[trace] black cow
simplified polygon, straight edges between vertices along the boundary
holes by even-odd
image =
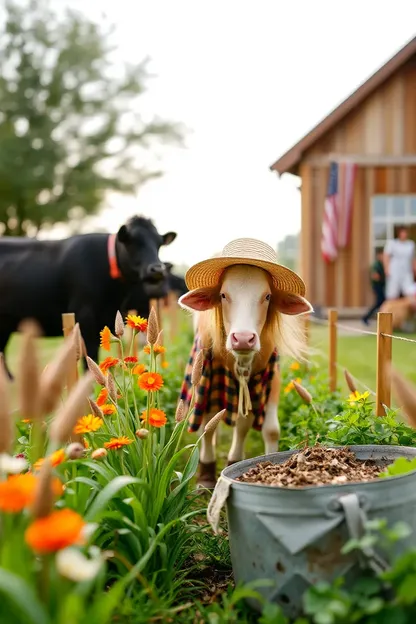
[[[63,240],[42,240],[4,237],[0,239],[0,353],[4,351],[11,333],[17,330],[21,321],[27,318],[35,319],[41,327],[45,336],[53,337],[62,335],[62,313],[74,312],[84,339],[88,355],[97,361],[99,344],[99,331],[106,325],[113,329],[115,316],[118,309],[125,314],[129,308],[128,303],[132,292],[139,286],[149,298],[164,297],[168,291],[167,272],[158,255],[161,246],[170,244],[176,237],[175,231],[160,235],[151,221],[143,217],[133,217],[113,236],[102,233],[95,233],[73,236]]]

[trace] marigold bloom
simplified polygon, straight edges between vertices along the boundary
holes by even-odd
[[[167,418],[165,412],[156,408],[151,408],[150,410],[149,417],[148,421],[151,426],[159,428],[163,426],[167,423]],[[142,413],[141,418],[143,421],[147,421],[147,409]]]
[[[296,361],[292,363],[289,370],[296,371],[300,369],[300,363]]]
[[[114,405],[110,404],[103,404],[101,407],[101,409],[104,415],[111,415],[115,413],[116,412],[116,408]]]
[[[96,404],[100,407],[107,402],[108,392],[107,388],[102,388],[96,400]]]
[[[66,454],[64,449],[60,449],[51,454],[50,458],[52,466],[55,467],[65,461],[66,457]],[[44,460],[44,458],[40,458],[34,465],[34,469],[37,470],[40,468]]]
[[[106,325],[100,333],[100,347],[107,351],[110,351],[110,346],[112,335],[110,329]]]
[[[85,525],[83,518],[77,513],[70,509],[63,509],[52,512],[50,515],[35,520],[27,529],[25,533],[25,542],[35,551],[41,553],[50,553],[58,551],[71,545],[79,542],[81,538],[82,530]]]
[[[155,355],[162,354],[166,352],[166,348],[162,345],[158,344],[156,344],[153,346],[153,350]],[[150,345],[146,345],[143,349],[146,354],[150,354],[151,350],[150,349]]]
[[[129,438],[125,436],[122,436],[118,438],[111,438],[109,442],[104,443],[104,447],[111,450],[117,450],[125,446],[130,444],[134,441]]]
[[[138,364],[132,368],[132,374],[141,376],[146,370],[146,369],[145,365],[141,364]]]
[[[26,424],[31,423],[32,421],[32,419],[23,419],[20,421]]]
[[[138,361],[138,360],[137,356],[128,356],[124,358],[124,362],[128,364],[129,363],[137,363]]]
[[[147,320],[142,317],[135,315],[128,315],[126,318],[126,324],[131,328],[135,330],[140,332],[144,332],[147,330],[148,322]]]
[[[169,367],[169,363],[170,362],[164,361],[161,363],[161,367],[165,369]]]
[[[101,428],[103,424],[103,420],[92,414],[88,414],[87,416],[84,416],[78,419],[77,423],[73,430],[74,434],[78,434],[89,433],[94,432]]]
[[[141,389],[148,391],[156,391],[160,389],[163,385],[163,380],[162,376],[158,373],[144,373],[139,377],[138,384]]]
[[[348,398],[348,402],[349,402],[351,406],[358,402],[364,402],[370,395],[371,394],[367,391],[361,394],[357,391],[354,391],[356,392],[350,394]]]
[[[10,513],[16,513],[33,504],[39,479],[33,473],[29,472],[24,474],[12,475],[7,480],[0,482],[0,510]],[[61,496],[63,492],[63,486],[61,482],[57,477],[52,480],[52,491],[56,497]]]
[[[286,394],[293,390],[294,389],[294,385],[293,381],[290,381],[284,389],[284,391]],[[296,378],[295,381],[299,384],[303,383],[302,382],[302,379],[300,378]]]
[[[104,359],[99,365],[100,370],[105,373],[106,372],[110,369],[118,365],[119,361],[119,359],[114,357],[109,356]]]

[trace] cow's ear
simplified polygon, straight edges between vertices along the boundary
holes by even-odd
[[[126,225],[122,225],[119,230],[118,233],[118,238],[121,243],[127,243],[130,239],[130,233]]]
[[[188,292],[179,298],[178,302],[181,307],[188,310],[202,312],[210,309],[215,306],[215,296],[216,292],[212,289],[208,288],[200,288]]]
[[[167,245],[171,244],[176,238],[177,237],[177,233],[175,232],[168,232],[162,236],[163,241],[162,244],[166,246]]]
[[[306,299],[301,296],[291,293],[279,291],[277,295],[277,308],[281,313],[289,315],[298,315],[305,314],[313,312],[313,307]]]

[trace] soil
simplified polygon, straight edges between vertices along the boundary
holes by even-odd
[[[268,461],[260,463],[236,479],[241,482],[255,483],[274,486],[298,488],[302,487],[368,481],[376,479],[387,463],[382,465],[374,460],[358,460],[353,452],[347,448],[332,448],[319,446],[308,447],[292,456],[283,463],[279,464],[274,464]]]

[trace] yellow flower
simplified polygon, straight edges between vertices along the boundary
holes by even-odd
[[[286,394],[293,390],[294,388],[294,382],[292,381],[287,384],[287,385],[284,389],[284,391]],[[295,381],[299,384],[301,384],[302,381],[301,378],[296,378]]]
[[[371,394],[367,391],[361,394],[357,391],[354,391],[356,392],[350,394],[348,398],[348,402],[352,405],[356,404],[356,403],[361,401],[364,402],[370,395]]]
[[[296,371],[300,369],[300,363],[296,361],[292,363],[289,370]]]
[[[94,432],[101,428],[103,424],[103,420],[100,418],[91,414],[81,417],[78,421],[74,429],[74,433],[77,434],[89,433]]]
[[[165,369],[169,367],[169,363],[170,362],[164,361],[161,363],[161,367]]]

